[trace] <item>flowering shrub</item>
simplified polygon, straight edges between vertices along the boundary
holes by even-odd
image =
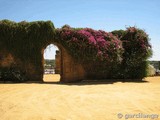
[[[125,30],[114,31],[112,32],[114,35],[118,35],[119,38],[123,43],[124,52],[122,58],[123,60],[121,64],[121,68],[120,69],[121,73],[120,73],[122,78],[142,78],[147,75],[147,64],[148,64],[146,60],[152,55],[152,51],[148,36],[143,30],[135,28],[136,27],[130,27],[126,29],[128,30],[123,31]]]
[[[127,57],[132,57],[137,60],[145,60],[149,58],[152,54],[151,45],[150,45],[148,36],[143,30],[135,28],[136,27],[129,27],[129,29],[128,27],[126,31],[122,30],[116,31],[118,30],[111,32],[115,35],[118,36],[119,39],[123,42],[124,54],[127,54]]]
[[[125,78],[142,78],[146,76],[147,64],[146,60],[147,60],[149,56],[151,56],[152,51],[151,50],[151,46],[148,40],[149,40],[148,35],[142,30],[132,27],[127,28],[127,30],[117,30],[110,33],[100,30],[95,30],[88,28],[83,28],[77,29],[69,27],[71,26],[66,25],[61,28],[62,29],[57,29],[56,34],[57,38],[57,42],[59,42],[69,51],[71,55],[84,64],[83,65],[83,66],[87,72],[87,75],[91,78]]]
[[[25,22],[25,21],[18,23],[8,20],[2,20],[0,23],[0,51],[3,53],[6,49],[7,53],[12,54],[15,60],[16,64],[14,69],[6,68],[8,69],[1,69],[2,67],[0,65],[0,79],[5,78],[9,79],[5,76],[9,76],[15,79],[12,80],[24,81],[25,76],[30,79],[30,75],[31,71],[30,72],[31,64],[37,76],[33,79],[42,79],[43,73],[43,57],[42,52],[45,47],[50,44],[53,43],[62,45],[70,54],[70,55],[80,62],[86,72],[87,76],[94,78],[98,77],[99,78],[141,78],[145,77],[147,68],[147,59],[152,55],[151,44],[150,46],[148,35],[142,30],[132,27],[127,28],[127,30],[118,30],[110,32],[106,32],[101,30],[95,30],[88,28],[72,28],[66,25],[60,29],[55,29],[53,23],[50,21]]]
[[[57,29],[57,32],[58,38],[61,42],[76,59],[80,59],[80,61],[86,62],[90,60],[91,61],[97,61],[95,60],[102,61],[112,62],[115,61],[119,62],[121,61],[121,57],[123,52],[122,43],[118,38],[111,33],[108,33],[104,31],[100,30],[94,30],[89,28],[79,29],[78,30],[70,27],[69,26],[65,26],[60,29]]]

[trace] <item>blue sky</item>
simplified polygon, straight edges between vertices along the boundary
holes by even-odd
[[[124,29],[129,26],[137,26],[137,27],[145,30],[149,35],[153,49],[153,56],[150,60],[160,60],[160,7],[159,9],[160,4],[160,0],[0,0],[0,19],[9,19],[17,22],[25,20],[28,21],[47,20],[51,20],[54,24],[56,28],[63,26],[64,24],[68,24],[73,27],[90,27],[94,29],[99,29],[107,31],[111,31],[115,30]],[[50,49],[45,51],[45,58],[54,58],[55,52],[55,47],[51,47]]]

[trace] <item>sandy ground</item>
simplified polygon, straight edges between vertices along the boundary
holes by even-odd
[[[160,81],[160,77],[147,77],[145,82],[118,82],[110,83],[112,82],[104,83],[105,82],[99,83],[94,82],[86,83],[65,84],[51,83],[23,83],[17,84],[5,83],[7,84],[0,83],[0,120],[119,120],[117,114],[119,114],[119,117],[122,117],[121,120],[127,119],[132,120],[131,118],[128,118],[128,115],[138,114],[145,115],[151,115],[155,114],[154,120],[160,119]],[[51,81],[51,77],[55,81],[59,80],[59,76],[55,75],[49,75],[44,77],[45,81]],[[134,120],[151,120],[144,118],[137,118],[134,116],[129,116],[135,118]],[[157,113],[159,116],[156,116]]]

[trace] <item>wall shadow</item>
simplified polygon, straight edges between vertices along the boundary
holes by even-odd
[[[114,80],[110,79],[106,79],[104,80],[84,80],[80,81],[72,82],[67,83],[58,81],[54,82],[37,81],[29,81],[21,83],[16,83],[9,81],[4,81],[6,82],[0,81],[0,84],[46,84],[61,85],[65,85],[72,86],[76,85],[77,86],[92,85],[99,85],[104,84],[102,85],[108,84],[112,84],[120,82],[123,83],[147,83],[149,82],[143,79],[133,79],[135,80],[131,79],[133,80],[129,79],[112,79]]]

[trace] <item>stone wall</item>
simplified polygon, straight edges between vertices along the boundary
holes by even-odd
[[[42,50],[38,52],[39,56],[41,56],[40,60],[39,60],[40,62],[35,64],[32,59],[26,62],[21,60],[18,58],[17,58],[6,50],[0,50],[0,68],[5,68],[5,67],[9,68],[14,67],[19,69],[26,74],[27,81],[43,81],[44,67],[44,59],[43,54],[44,56],[44,50],[45,48],[42,49]],[[56,70],[55,72],[61,76],[60,81],[63,82],[70,82],[77,81],[85,79],[85,72],[81,64],[77,63],[67,51],[60,45],[56,45],[59,49],[61,51],[56,51]]]
[[[61,70],[62,68],[61,73],[61,81],[64,82],[70,82],[77,81],[85,79],[85,73],[84,69],[81,64],[77,63],[68,53],[63,47],[61,50],[61,67],[62,65]]]
[[[15,61],[12,55],[13,54],[11,54],[6,50],[2,49],[4,50],[0,50],[0,67],[8,67],[14,64]]]
[[[61,58],[60,51],[58,50],[56,50],[55,61],[55,74],[60,74],[61,66]]]

